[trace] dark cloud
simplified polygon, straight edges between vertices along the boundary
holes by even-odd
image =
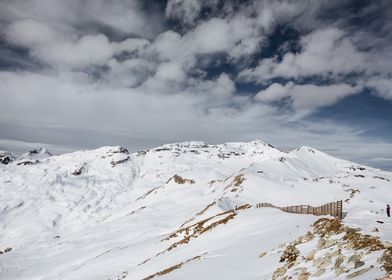
[[[0,70],[4,71],[5,70],[24,70],[28,69],[32,70],[36,70],[43,67],[43,65],[37,62],[30,58],[27,50],[22,48],[16,48],[11,46],[4,41],[0,39]]]

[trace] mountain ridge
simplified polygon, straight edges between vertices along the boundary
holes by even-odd
[[[279,151],[269,144],[257,140],[248,143],[240,142],[211,145],[196,141],[167,144],[143,151],[132,153],[120,146],[106,146],[98,149],[81,151],[54,156],[43,150],[13,160],[7,164],[1,164],[0,191],[3,207],[0,213],[0,246],[9,247],[13,250],[0,256],[0,276],[4,279],[44,279],[118,279],[148,279],[149,275],[166,279],[213,279],[279,279],[292,276],[320,274],[321,279],[342,279],[363,269],[358,279],[380,278],[387,273],[379,259],[388,249],[367,252],[366,248],[350,250],[351,242],[344,243],[332,233],[327,239],[343,252],[327,258],[323,252],[328,249],[313,243],[323,238],[315,232],[311,240],[295,245],[301,249],[297,261],[285,263],[283,270],[279,261],[281,243],[287,246],[309,231],[313,232],[312,226],[320,217],[285,213],[275,209],[256,209],[256,203],[267,202],[278,206],[309,205],[315,206],[342,199],[346,216],[343,220],[345,232],[352,228],[361,228],[361,234],[373,236],[385,244],[392,240],[391,221],[384,218],[385,197],[392,196],[392,173],[339,159],[307,146],[302,146],[287,153]],[[331,262],[320,267],[312,261],[300,260],[299,256],[309,249],[318,251]],[[358,261],[366,263],[357,267],[348,260],[354,255],[360,255]],[[333,268],[336,258],[343,258],[344,269]],[[46,272],[38,269],[43,265],[47,268]],[[167,269],[170,273],[156,274]],[[261,258],[257,257],[264,252],[268,252]],[[295,271],[299,267],[307,269]]]

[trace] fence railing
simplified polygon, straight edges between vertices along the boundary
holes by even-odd
[[[308,205],[299,205],[283,207],[279,207],[274,205],[270,203],[260,203],[256,204],[257,209],[258,208],[265,208],[263,207],[275,208],[279,209],[282,211],[290,213],[303,214],[309,214],[318,216],[323,215],[331,215],[337,218],[342,219],[343,217],[343,204],[341,200],[340,201],[332,202],[316,207],[315,207]]]

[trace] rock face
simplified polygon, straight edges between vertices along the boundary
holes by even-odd
[[[308,280],[310,275],[308,272],[303,271],[303,272],[300,273],[298,277],[298,280]]]
[[[363,266],[364,264],[365,266],[365,262],[361,261],[358,261],[354,263],[354,267],[355,269]]]
[[[326,270],[323,268],[318,270],[311,276],[315,277],[318,277],[324,274]]]
[[[12,248],[8,247],[2,251],[1,249],[0,251],[0,255],[3,254],[7,253],[12,251]]]
[[[313,250],[311,251],[305,256],[305,260],[308,261],[309,261],[313,260],[315,255],[316,251]]]
[[[10,163],[14,160],[14,158],[12,154],[7,152],[1,152],[0,150],[0,164],[2,164],[6,165]]]
[[[335,261],[334,268],[336,270],[340,268],[342,263],[344,262],[344,258],[340,251],[340,250],[338,251],[339,253]]]
[[[351,279],[362,275],[366,273],[372,269],[371,267],[363,269],[362,269],[352,273],[346,276],[347,279]]]
[[[281,262],[285,262],[284,266],[276,270],[276,275],[281,275],[282,270],[287,280],[298,276],[298,279],[306,279],[310,276],[315,278],[323,276],[328,273],[333,273],[332,275],[339,276],[343,275],[348,279],[358,277],[367,273],[376,268],[374,264],[366,267],[365,257],[376,255],[382,252],[382,256],[379,260],[377,267],[391,274],[392,252],[392,248],[388,248],[376,237],[360,233],[358,229],[354,229],[343,225],[342,221],[335,219],[321,218],[314,223],[312,232],[298,238],[286,246],[280,259]],[[305,263],[311,263],[311,265],[306,265],[306,269],[302,267]],[[302,271],[300,275],[296,272],[298,270]]]
[[[287,270],[286,268],[282,267],[280,268],[278,268],[273,274],[272,280],[273,278],[273,280],[280,279],[283,275],[284,277],[284,275]]]
[[[288,245],[285,249],[280,259],[280,262],[287,262],[289,268],[293,266],[297,259],[300,253],[298,249],[293,245]]]
[[[391,274],[392,274],[392,247],[388,247],[384,252],[381,258],[380,259],[383,265],[382,265],[384,270]]]

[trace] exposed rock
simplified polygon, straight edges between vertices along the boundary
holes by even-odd
[[[149,150],[145,150],[147,151],[137,151],[136,156],[138,157],[146,155]]]
[[[320,269],[313,274],[312,277],[318,277],[324,274],[326,270],[323,268],[321,269]]]
[[[383,269],[388,273],[392,274],[392,244],[388,243],[383,244],[378,237],[360,233],[360,229],[351,228],[344,226],[340,220],[335,219],[321,218],[313,224],[313,231],[298,238],[285,248],[280,260],[281,262],[285,261],[287,270],[286,274],[289,279],[296,279],[301,272],[303,279],[321,276],[328,270],[334,271],[337,276],[349,274],[350,279],[363,274],[376,266],[372,265],[364,269],[365,263],[362,259],[364,254],[368,255],[378,251],[383,251],[383,254],[378,261]],[[313,243],[314,248],[309,248],[302,256],[295,245],[303,244],[316,237],[317,241]],[[310,276],[300,268],[295,266],[299,263],[299,260],[306,262],[312,261],[310,268],[315,269]],[[358,270],[359,271],[350,271],[350,268]],[[294,267],[294,272],[289,268]]]
[[[380,258],[379,260],[382,264],[382,268],[390,274],[392,274],[392,248],[390,247],[386,249],[383,254]]]
[[[12,162],[13,160],[13,158],[11,154],[6,152],[0,152],[0,163],[6,165]]]
[[[239,186],[242,184],[245,179],[243,174],[241,174],[234,177],[234,186],[238,187]]]
[[[344,260],[344,258],[342,254],[341,254],[336,258],[334,266],[335,269],[340,268],[340,267]]]
[[[81,175],[82,171],[82,168],[81,168],[74,170],[71,174],[75,176],[77,176]]]
[[[322,238],[321,238],[318,240],[317,247],[318,250],[323,249],[325,248],[326,240]]]
[[[32,165],[40,162],[37,160],[34,161],[24,161],[17,163],[18,167],[20,165],[24,165],[24,166],[28,165]]]
[[[334,219],[322,218],[318,220],[313,224],[315,234],[316,233],[322,236],[327,235],[338,234],[343,232],[344,228],[339,219]]]
[[[168,183],[172,180],[174,180],[175,183],[180,184],[186,184],[184,183],[194,184],[195,182],[194,180],[190,179],[186,179],[176,174],[177,175],[172,176],[167,182]]]
[[[267,253],[268,252],[264,252],[260,254],[259,257],[260,258],[264,257]]]
[[[328,253],[327,255],[331,257],[336,257],[340,255],[341,255],[341,249],[338,249],[338,250]]]
[[[84,172],[85,171],[87,164],[85,163],[79,168],[78,168],[71,173],[72,175],[77,176],[81,175],[83,171]]]
[[[346,229],[346,234],[343,238],[343,240],[347,241],[347,247],[351,249],[359,250],[362,249],[367,249],[369,253],[370,252],[381,250],[385,248],[381,241],[376,237],[359,233],[357,229],[349,228]]]
[[[0,251],[0,254],[2,254],[10,252],[12,249],[11,247],[6,247],[8,248],[4,249],[4,251]]]
[[[317,247],[319,249],[323,249],[328,248],[337,244],[338,241],[337,240],[329,239],[325,239],[321,238],[318,242]]]
[[[346,276],[347,280],[348,279],[352,278],[357,277],[366,273],[373,268],[369,267],[369,268],[365,268],[358,271],[352,273]]]
[[[331,265],[332,265],[331,257],[329,256],[327,256],[323,258],[320,258],[320,262],[318,263],[317,268],[321,269],[322,268],[326,268]]]
[[[112,167],[116,166],[117,165],[121,164],[129,160],[130,158],[129,156],[127,157],[126,158],[115,161],[113,159],[111,162]]]
[[[353,255],[349,258],[348,262],[353,262],[353,263],[361,261],[361,255],[355,254]]]
[[[172,272],[172,271],[180,269],[182,266],[192,261],[196,260],[200,260],[206,253],[202,254],[204,255],[197,256],[193,258],[189,259],[186,260],[173,266],[167,268],[142,279],[143,280],[149,280]],[[129,274],[127,272],[124,278]]]
[[[300,273],[305,272],[308,270],[304,267],[299,267],[295,269],[296,273],[298,270]]]
[[[310,261],[313,260],[316,252],[314,250],[310,252],[306,255],[306,258],[305,256],[306,261]]]
[[[308,280],[308,279],[310,275],[310,273],[306,272],[301,272],[298,277],[298,280]]]
[[[298,257],[300,253],[300,251],[293,245],[288,245],[285,249],[280,259],[280,262],[287,262],[289,268],[293,266]]]
[[[337,244],[338,242],[338,241],[333,239],[329,239],[327,240],[326,241],[324,247],[324,248],[328,248]]]
[[[344,273],[347,273],[349,270],[341,266],[339,268],[335,269],[336,276],[337,274],[338,276]]]
[[[364,264],[365,266],[365,262],[361,261],[358,261],[354,263],[354,267],[355,269],[363,266]]]
[[[387,249],[392,248],[392,243],[388,241],[387,240],[384,244],[384,247]]]
[[[294,244],[292,245],[297,245],[308,242],[309,241],[313,239],[314,238],[314,234],[311,232],[309,230],[306,234],[300,237],[292,243]]]
[[[281,267],[276,270],[275,271],[273,274],[272,279],[273,280],[279,279],[281,277],[286,273],[287,269],[285,267]]]
[[[113,153],[118,153],[129,154],[129,152],[126,148],[122,147],[119,147],[118,150],[113,151]]]

